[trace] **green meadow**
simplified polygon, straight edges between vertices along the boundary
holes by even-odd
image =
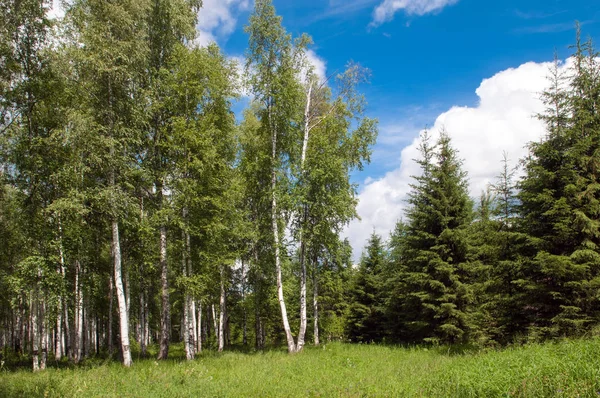
[[[571,340],[497,350],[465,350],[461,352],[446,348],[410,348],[376,345],[353,345],[338,343],[326,344],[318,348],[310,347],[300,354],[290,355],[281,349],[261,352],[227,352],[220,354],[208,350],[189,363],[183,359],[182,347],[175,346],[171,360],[158,362],[153,359],[135,359],[132,368],[125,368],[116,361],[91,359],[76,367],[64,364],[52,364],[50,369],[33,374],[29,369],[13,370],[4,366],[0,375],[0,397],[390,397],[394,396],[455,397],[600,397],[600,339],[587,340]]]

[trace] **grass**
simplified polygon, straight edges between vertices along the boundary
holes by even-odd
[[[372,345],[327,344],[319,348],[308,347],[304,352],[296,355],[289,355],[282,350],[249,353],[237,352],[214,353],[206,352],[193,362],[176,359],[160,362],[150,359],[136,361],[130,370],[112,361],[91,360],[76,368],[53,368],[35,374],[25,370],[10,371],[3,370],[0,374],[0,397],[356,397],[419,397],[600,397],[600,339],[557,342],[506,349],[501,351],[489,350],[456,354],[444,349],[406,348]],[[175,347],[174,356],[181,358],[181,347]]]

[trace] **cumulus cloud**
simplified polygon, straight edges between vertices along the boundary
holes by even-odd
[[[312,67],[314,72],[319,78],[320,81],[325,81],[327,77],[326,72],[326,64],[325,60],[321,58],[312,50],[308,50],[306,53],[307,60]]]
[[[238,20],[239,13],[248,10],[251,4],[251,0],[203,0],[203,5],[198,14],[198,23],[197,23],[198,37],[196,43],[201,46],[205,46],[220,39],[225,40],[235,31]]]
[[[301,69],[299,71],[298,77],[302,83],[306,83],[306,79],[310,70],[313,73],[317,76],[319,82],[325,82],[327,79],[327,69],[325,60],[319,57],[313,50],[310,49],[305,51],[305,57],[303,61]]]
[[[469,176],[471,197],[477,197],[500,172],[500,162],[503,151],[507,152],[513,164],[525,156],[527,143],[538,140],[544,135],[544,125],[534,116],[545,109],[540,99],[540,94],[548,85],[547,75],[552,63],[527,63],[516,68],[503,71],[488,79],[484,80],[476,91],[480,103],[475,107],[454,107],[438,116],[431,130],[432,140],[438,139],[440,129],[444,128],[452,139],[453,146],[459,151],[459,155],[464,161],[463,165]],[[398,219],[402,218],[406,205],[407,194],[410,190],[411,176],[418,175],[420,170],[414,159],[418,158],[419,132],[414,130],[412,142],[400,151],[400,166],[376,180],[368,179],[359,194],[358,213],[362,220],[354,220],[346,230],[357,258],[372,231],[387,237]],[[567,68],[569,64],[563,64],[562,68]]]
[[[443,9],[445,7],[456,3],[460,0],[384,0],[380,5],[376,7],[373,13],[373,20],[371,24],[373,26],[378,26],[393,19],[394,15],[397,11],[402,10],[407,14],[420,16]]]

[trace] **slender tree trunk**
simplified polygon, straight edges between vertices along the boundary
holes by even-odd
[[[192,299],[188,291],[188,287],[185,286],[183,305],[183,313],[184,317],[182,330],[187,360],[193,360],[195,355],[195,332],[194,319],[195,315],[192,303]],[[191,276],[191,252],[190,237],[186,230],[182,230],[182,240],[185,246],[182,251],[182,274],[185,278]],[[184,207],[182,211],[183,220],[187,225],[187,217],[188,213],[187,208]]]
[[[23,307],[23,299],[24,298],[20,297],[19,302],[19,308],[17,312],[17,316],[16,325],[17,323],[16,332],[17,336],[15,340],[15,352],[19,354],[23,353],[25,341],[24,326],[25,321]]]
[[[92,319],[90,315],[89,306],[89,298],[87,298],[84,303],[84,316],[83,320],[84,340],[84,357],[87,357],[91,355],[92,349],[91,342],[92,344],[92,327],[93,329]]]
[[[188,292],[187,296],[187,300],[188,324],[188,334],[190,342],[190,348],[192,355],[192,359],[195,354],[196,350],[197,339],[196,312],[195,300]],[[183,265],[187,268],[187,274],[189,277],[193,276],[193,272],[191,250],[191,239],[190,235],[186,230],[185,235],[185,240],[186,264]],[[187,217],[187,208],[185,212],[185,217]]]
[[[38,318],[38,307],[37,290],[36,293],[32,296],[31,300],[30,313],[30,317],[32,336],[32,351],[33,371],[35,372],[39,370],[39,341]]]
[[[126,308],[127,318],[129,321],[130,317],[130,286],[129,271],[129,267],[125,267],[124,283],[125,287]]]
[[[144,357],[147,355],[148,336],[147,323],[147,288],[145,280],[145,270],[143,258],[139,265],[139,276],[140,280],[139,285],[140,285],[139,300],[139,335],[141,356]],[[144,206],[144,200],[142,196],[140,199],[140,221],[143,225],[145,219]]]
[[[82,359],[83,349],[83,295],[81,285],[82,271],[80,261],[76,259],[75,266],[76,277],[75,282],[75,298],[76,302],[75,313],[75,333],[74,356],[73,358],[76,363]]]
[[[118,219],[114,216],[111,221],[112,241],[111,246],[114,264],[114,281],[119,312],[119,319],[121,346],[123,361],[124,366],[129,367],[132,365],[129,337],[129,323],[126,299],[123,285],[122,266],[122,260],[120,244]],[[113,111],[112,94],[112,86],[110,77],[107,82],[108,86],[108,109]],[[110,186],[113,190],[117,188],[116,177],[116,170],[113,168],[110,172]],[[109,127],[109,132],[114,139],[114,121],[111,114],[108,121]],[[114,157],[115,148],[113,143],[110,148],[110,156]]]
[[[215,306],[216,305],[212,304],[212,316],[214,331],[215,338],[217,341],[218,342],[219,331],[219,327],[217,321],[217,317],[216,313]]]
[[[89,315],[89,310],[88,311],[88,323],[89,329],[88,334],[89,338],[88,347],[88,355],[96,354],[96,344],[95,340],[96,334],[96,326],[95,317]],[[88,308],[89,308],[89,304],[88,303]]]
[[[283,290],[282,275],[280,253],[279,230],[277,208],[277,197],[276,193],[277,183],[276,167],[277,157],[277,135],[275,127],[272,124],[272,158],[271,187],[272,193],[271,214],[275,255],[275,262],[277,285],[277,292],[283,324],[287,342],[288,352],[292,353],[296,351],[296,345],[289,324]],[[269,106],[269,118],[271,122],[271,110]]]
[[[296,352],[302,351],[305,343],[305,335],[307,327],[307,298],[306,300],[307,292],[307,273],[306,269],[305,252],[306,246],[304,241],[302,240],[301,245],[300,261],[301,265],[301,278],[300,301],[300,329],[299,331]],[[302,232],[300,235],[302,239]]]
[[[50,341],[49,331],[46,322],[46,311],[44,308],[44,320],[41,325],[42,329],[41,356],[40,361],[40,369],[46,369],[47,362],[48,356],[48,349]]]
[[[306,204],[302,204],[302,221],[300,227],[300,256],[301,276],[300,299],[300,326],[296,350],[298,352],[302,350],[305,344],[305,335],[307,327],[307,278],[306,255],[306,246],[303,229],[306,225],[308,210]],[[309,138],[310,128],[310,114],[312,87],[312,82],[308,87],[304,120],[304,133],[301,160],[301,173],[304,178],[305,171],[304,168],[305,164]]]
[[[40,346],[41,350],[40,355],[40,370],[46,369],[47,358],[48,336],[46,326],[45,300],[43,300],[39,305],[40,314],[39,318],[40,334]]]
[[[194,352],[193,331],[189,329],[192,323],[190,320],[190,305],[189,303],[190,299],[186,286],[185,288],[183,304],[183,322],[182,329],[184,344],[186,355],[186,360],[194,360]],[[185,248],[182,252],[182,275],[187,278],[187,251]],[[185,239],[185,232],[182,232],[184,241]]]
[[[55,360],[60,361],[64,353],[64,338],[62,321],[63,315],[63,307],[66,308],[66,299],[62,296],[58,298],[58,304],[56,324],[55,354]],[[63,282],[66,282],[65,275],[65,265],[64,252],[62,240],[62,228],[60,220],[58,224],[59,234],[59,267],[56,272],[62,277]]]
[[[202,306],[201,302],[198,302],[197,311],[197,337],[196,343],[197,345],[196,350],[199,354],[202,350]]]
[[[312,90],[312,83],[310,83],[307,94],[306,104],[304,118],[304,133],[302,150],[301,159],[301,168],[303,172],[303,170],[306,157],[307,150],[309,138],[310,128],[310,113]]]
[[[162,225],[160,228],[160,255],[161,277],[161,326],[160,349],[158,357],[159,360],[167,359],[169,350],[170,330],[170,311],[169,296],[168,273],[167,250],[167,233],[166,226]],[[162,185],[158,188],[162,191]],[[158,194],[162,196],[162,192]]]
[[[62,307],[59,301],[56,323],[55,346],[54,344],[55,349],[54,352],[56,361],[61,361],[63,354],[63,339],[62,316]]]
[[[218,346],[218,351],[222,352],[224,348],[224,334],[225,330],[224,326],[226,305],[225,277],[225,267],[226,266],[222,265],[220,275],[220,308],[219,323]]]
[[[146,334],[146,326],[145,317],[146,313],[145,292],[145,287],[143,282],[141,282],[140,293],[139,297],[140,301],[139,306],[140,304],[139,313],[139,326],[140,344],[140,348],[142,357],[146,356],[147,347]],[[143,272],[139,277],[143,278]]]
[[[127,367],[131,366],[132,362],[129,339],[129,326],[122,277],[121,254],[119,235],[119,228],[117,220],[113,220],[112,225],[112,249],[114,260],[114,280],[116,289],[119,312],[120,333],[121,341],[121,347],[123,358],[123,364]]]
[[[314,345],[317,346],[320,344],[319,337],[319,319],[318,296],[318,279],[317,274],[316,263],[315,261],[313,272],[313,300],[314,322],[314,330],[313,334],[314,340]]]
[[[109,276],[109,302],[108,325],[108,347],[109,355],[113,356],[112,355],[114,350],[113,343],[114,338],[113,337],[113,317],[114,295],[114,283],[113,276]]]
[[[243,320],[243,328],[242,326],[243,334],[243,345],[246,346],[247,344],[247,311],[245,291],[246,287],[245,286],[246,277],[244,263],[242,258],[241,263],[242,287],[241,285],[242,291],[242,298]]]
[[[194,354],[196,351],[198,335],[197,337],[197,331],[196,306],[196,302],[191,296],[190,299],[190,316],[191,320],[190,329],[191,341],[193,348]]]
[[[73,326],[71,338],[71,350],[70,357],[71,361],[77,363],[79,359],[80,346],[79,344],[78,333],[80,328],[79,325],[79,315],[80,309],[79,305],[80,291],[79,293],[80,285],[80,270],[79,263],[76,259],[74,270],[75,270],[74,293],[74,301]]]
[[[145,327],[144,325],[145,334],[144,339],[145,337],[145,345],[146,347],[150,344],[151,340],[150,319],[149,308],[148,299],[149,295],[148,290],[146,290],[145,297],[146,297],[145,301],[144,312],[144,317]]]

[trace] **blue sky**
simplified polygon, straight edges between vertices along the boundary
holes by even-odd
[[[371,84],[361,87],[369,103],[368,115],[380,119],[380,135],[371,164],[352,177],[359,185],[359,211],[362,221],[351,224],[347,232],[357,253],[370,232],[374,230],[385,236],[396,220],[402,216],[411,173],[418,172],[411,160],[414,156],[419,131],[427,125],[435,130],[447,128],[462,156],[471,178],[473,197],[497,174],[502,151],[506,149],[515,162],[522,156],[525,143],[543,134],[543,126],[532,120],[531,115],[542,110],[538,93],[543,90],[546,71],[556,49],[560,59],[566,60],[571,53],[569,47],[575,40],[575,21],[581,21],[584,37],[600,37],[600,8],[598,2],[589,0],[517,0],[494,1],[470,0],[273,0],[287,30],[296,35],[306,32],[313,37],[315,55],[329,74],[341,69],[352,59],[372,70]],[[201,42],[215,40],[229,56],[243,56],[248,41],[243,29],[253,5],[251,0],[205,0],[199,23]]]

